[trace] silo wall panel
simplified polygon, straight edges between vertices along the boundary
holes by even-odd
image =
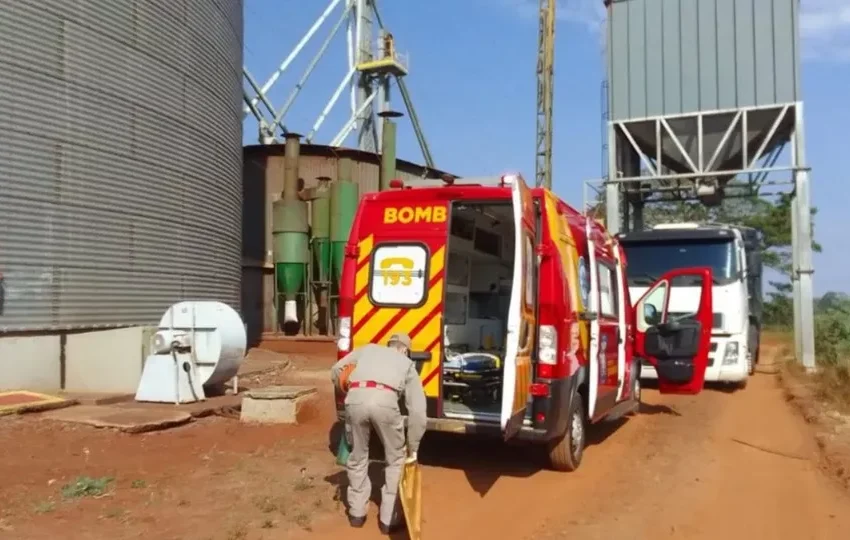
[[[213,2],[109,0],[48,0],[44,2],[0,2],[0,269],[3,279],[0,331],[145,325],[156,322],[168,306],[182,299],[215,299],[239,308],[241,245],[241,113],[242,1],[220,0]]]
[[[798,0],[611,0],[608,9],[608,52],[609,108],[612,121],[755,106],[767,106],[798,101],[799,91],[799,47]]]

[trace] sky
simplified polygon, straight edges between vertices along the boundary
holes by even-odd
[[[534,172],[536,101],[537,0],[379,0],[382,21],[394,35],[398,52],[408,55],[409,71],[406,82],[437,167],[462,176],[477,176],[517,171],[533,182]],[[844,160],[848,151],[847,128],[850,124],[850,0],[803,0],[800,24],[803,43],[802,79],[807,160],[812,168],[812,198],[818,210],[814,233],[824,250],[814,258],[816,295],[831,291],[850,292],[850,258],[846,230],[850,224],[850,174]],[[601,29],[605,14],[601,0],[559,0],[556,35],[553,136],[553,189],[573,206],[582,207],[585,181],[601,177],[603,132],[601,87],[604,71]],[[270,77],[329,4],[331,0],[245,0],[245,65],[261,85]],[[344,26],[329,46],[284,119],[287,129],[306,135],[311,131],[348,68]],[[271,103],[278,108],[284,103],[342,12],[337,8],[268,93]],[[344,125],[351,111],[348,91],[325,118],[312,141],[326,145]],[[407,117],[398,120],[398,157],[409,161],[425,163]],[[244,124],[244,144],[257,144],[256,122],[249,115]],[[393,109],[404,110],[399,94],[393,92]],[[356,140],[350,136],[344,145],[356,147]]]

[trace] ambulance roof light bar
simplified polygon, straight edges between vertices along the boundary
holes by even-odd
[[[513,184],[518,179],[522,179],[521,174],[508,174],[500,176],[478,177],[465,177],[461,178],[446,174],[441,177],[443,186],[471,186],[494,187],[507,187]],[[433,187],[440,187],[436,180],[432,179],[424,179],[410,180],[405,182],[400,179],[395,179],[390,181],[389,187],[395,189]]]

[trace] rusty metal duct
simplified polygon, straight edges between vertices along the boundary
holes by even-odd
[[[396,123],[392,121],[392,118],[402,117],[402,113],[395,111],[385,111],[378,114],[383,119],[381,149],[381,166],[379,182],[379,191],[384,191],[389,189],[391,180],[395,177],[396,171],[396,163],[397,155],[396,151],[397,137]]]

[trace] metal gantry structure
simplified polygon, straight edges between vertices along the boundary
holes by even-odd
[[[387,31],[374,0],[332,0],[274,72],[261,86],[247,67],[243,67],[244,80],[253,95],[245,88],[243,117],[252,114],[257,121],[259,143],[264,144],[276,144],[291,131],[284,121],[319,63],[328,53],[334,39],[345,26],[347,34],[347,70],[305,136],[305,143],[314,143],[321,127],[348,87],[350,113],[349,118],[329,140],[328,146],[342,146],[352,133],[356,134],[358,149],[378,153],[382,152],[382,131],[390,116],[398,116],[391,111],[391,88],[393,81],[399,91],[427,166],[434,169],[433,159],[404,79],[410,69],[407,56],[397,52],[392,34]],[[282,105],[275,108],[269,97],[269,92],[323,26],[335,17],[335,22]],[[379,36],[373,40],[373,30],[377,24]],[[376,120],[376,111],[378,116],[385,116],[385,124]]]
[[[539,21],[537,67],[537,92],[535,178],[537,187],[542,186],[551,189],[552,185],[552,138],[554,84],[555,15],[556,17],[556,0],[539,0]]]
[[[815,368],[813,308],[810,172],[805,156],[804,123],[800,81],[798,0],[774,0],[766,4],[753,0],[689,2],[674,0],[608,0],[607,37],[606,163],[603,184],[607,228],[613,232],[643,229],[643,207],[656,202],[699,201],[711,207],[733,197],[764,197],[786,193],[791,196],[792,264],[796,356],[807,369]],[[734,41],[723,38],[734,34]]]

